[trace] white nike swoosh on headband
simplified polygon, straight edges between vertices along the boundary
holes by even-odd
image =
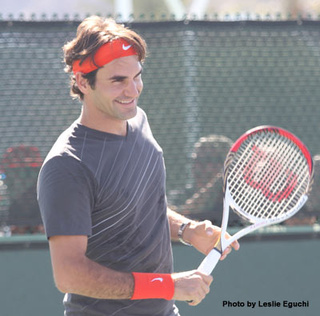
[[[127,50],[133,45],[129,45],[125,46],[123,43],[122,48],[122,49],[126,51]]]
[[[163,282],[163,278],[159,277],[157,278],[155,278],[151,280],[151,282],[158,281]]]

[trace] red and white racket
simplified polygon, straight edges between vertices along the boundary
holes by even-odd
[[[215,246],[198,267],[198,270],[208,275],[212,272],[220,258],[223,251],[235,241],[259,228],[279,223],[289,218],[299,211],[306,201],[311,188],[313,173],[313,166],[312,157],[304,144],[293,134],[281,128],[270,126],[261,126],[248,131],[237,140],[231,148],[226,158],[224,166],[224,204],[220,238]],[[239,231],[230,238],[226,238],[226,233],[230,207],[240,216],[252,224]]]

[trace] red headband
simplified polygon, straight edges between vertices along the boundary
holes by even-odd
[[[133,46],[126,41],[120,38],[121,39],[116,39],[103,45],[98,49],[93,58],[87,57],[81,64],[80,60],[75,60],[73,64],[73,73],[81,72],[85,74],[93,71],[118,58],[134,55],[137,55],[137,53]]]

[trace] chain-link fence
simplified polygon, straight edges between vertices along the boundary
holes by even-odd
[[[155,137],[164,150],[167,172],[167,190],[169,203],[191,217],[215,219],[219,222],[222,205],[222,184],[221,175],[223,160],[231,143],[245,131],[259,125],[274,125],[283,127],[296,134],[307,145],[314,156],[320,155],[320,30],[318,21],[281,21],[276,22],[256,21],[223,22],[211,21],[188,21],[173,22],[155,22],[133,23],[129,26],[143,35],[149,45],[149,55],[144,65],[144,90],[140,99],[140,105],[147,113]],[[57,137],[79,114],[81,105],[69,96],[68,77],[63,70],[61,47],[74,36],[79,21],[28,21],[0,21],[0,157],[4,157],[9,149],[21,146],[29,146],[39,149],[39,156],[43,159]],[[1,163],[0,193],[1,221],[6,223],[15,200],[14,188],[10,185],[8,167]],[[315,223],[319,208],[319,174],[318,170],[313,191],[308,203],[301,213],[300,223]],[[27,222],[30,215],[21,204],[14,212],[18,223]],[[20,186],[27,187],[27,181],[22,181]],[[38,168],[29,166],[36,173]],[[36,193],[31,189],[34,200]]]

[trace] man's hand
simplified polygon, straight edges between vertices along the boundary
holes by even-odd
[[[214,226],[210,221],[206,220],[205,221],[199,222],[192,221],[189,226],[185,230],[183,236],[184,240],[191,243],[196,249],[206,255],[211,251],[219,239],[221,230],[220,227]],[[240,247],[238,241],[235,241],[224,251],[222,255],[220,260],[224,260],[231,251],[233,247],[237,251]]]
[[[174,300],[185,301],[189,303],[189,305],[194,306],[198,305],[206,296],[210,290],[210,285],[213,280],[212,276],[208,276],[196,270],[171,274],[175,284],[175,290],[173,298]]]

